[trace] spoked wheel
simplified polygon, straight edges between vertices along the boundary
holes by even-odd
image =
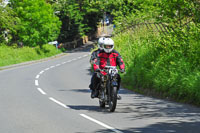
[[[116,108],[117,102],[117,87],[113,87],[110,92],[109,105],[110,112],[114,112]]]

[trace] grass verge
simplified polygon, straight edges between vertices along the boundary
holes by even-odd
[[[0,67],[9,65],[16,64],[28,61],[36,60],[52,56],[63,52],[57,49],[53,46],[48,44],[45,45],[43,45],[41,49],[38,45],[38,47],[30,48],[32,47],[25,47],[21,48],[5,46],[6,45],[0,45]]]

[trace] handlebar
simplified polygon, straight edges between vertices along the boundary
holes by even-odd
[[[118,70],[116,66],[105,66],[104,69],[98,69],[94,72],[102,72],[100,71],[108,72],[108,70],[112,69],[116,69],[122,73],[126,73],[124,69],[120,69]]]

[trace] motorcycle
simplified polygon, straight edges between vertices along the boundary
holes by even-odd
[[[117,97],[119,84],[118,83],[118,78],[119,74],[118,73],[118,69],[116,67],[112,66],[106,66],[105,69],[101,70],[101,72],[97,73],[97,76],[101,79],[98,85],[97,86],[99,93],[98,91],[99,104],[101,108],[105,108],[105,105],[109,105],[109,108],[110,112],[114,112],[116,108],[117,102]]]

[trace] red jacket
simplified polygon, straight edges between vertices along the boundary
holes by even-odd
[[[97,58],[93,61],[95,62],[93,65],[94,70],[99,69],[104,69],[105,66],[119,66],[121,70],[122,69],[125,69],[125,65],[120,54],[115,50],[114,49],[111,53],[107,53],[103,51],[102,51],[97,54]]]

